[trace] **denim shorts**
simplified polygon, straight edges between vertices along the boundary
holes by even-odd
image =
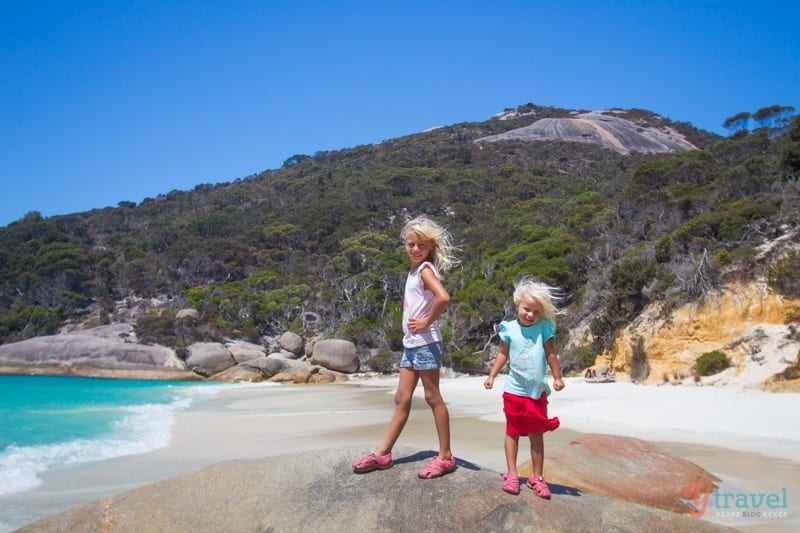
[[[442,360],[443,346],[442,342],[434,342],[434,343],[412,348],[404,347],[403,354],[400,364],[400,368],[411,368],[418,371],[425,370],[431,370],[440,368]]]

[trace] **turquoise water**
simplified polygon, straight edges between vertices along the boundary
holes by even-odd
[[[190,406],[192,395],[200,393],[214,393],[214,385],[196,383],[37,376],[0,376],[0,495],[23,491],[39,485],[41,473],[60,465],[95,461],[145,452],[168,446],[175,413]]]

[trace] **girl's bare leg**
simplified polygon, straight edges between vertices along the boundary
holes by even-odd
[[[531,458],[533,474],[536,479],[542,477],[543,473],[544,454],[543,433],[533,433],[529,435],[531,446]]]
[[[505,435],[504,447],[507,465],[507,472],[512,476],[518,476],[517,468],[518,444],[519,437],[515,436]]]
[[[410,413],[413,393],[419,379],[419,373],[409,368],[400,368],[398,387],[395,396],[395,409],[386,432],[382,441],[375,451],[376,455],[385,455],[391,451],[399,437],[408,419]]]
[[[425,399],[432,411],[437,432],[439,444],[439,449],[438,458],[444,461],[449,461],[452,457],[450,438],[449,412],[440,392],[439,385],[440,377],[440,373],[439,369],[418,371],[424,387]]]

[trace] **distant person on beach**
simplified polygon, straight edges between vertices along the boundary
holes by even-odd
[[[515,320],[502,321],[499,327],[500,347],[493,365],[484,383],[485,389],[492,389],[495,378],[508,361],[510,366],[503,393],[504,412],[506,416],[506,432],[504,445],[508,471],[503,476],[502,489],[511,494],[519,494],[519,479],[517,469],[519,437],[526,434],[530,440],[533,475],[526,483],[539,497],[550,499],[551,493],[543,475],[544,453],[543,432],[557,429],[560,423],[557,417],[548,418],[547,408],[550,389],[546,381],[546,365],[550,366],[554,378],[552,387],[558,392],[565,387],[553,341],[555,333],[555,316],[558,312],[553,303],[556,289],[526,276],[515,283],[513,297],[517,316]]]
[[[403,227],[401,234],[410,263],[410,271],[407,277],[403,305],[403,355],[400,363],[399,382],[395,397],[396,406],[384,438],[373,452],[352,462],[355,473],[362,473],[391,468],[393,464],[391,451],[399,437],[409,417],[413,394],[418,382],[422,381],[426,401],[432,410],[439,442],[438,456],[418,472],[419,478],[436,478],[451,472],[455,469],[456,463],[450,448],[450,433],[449,412],[440,392],[439,385],[443,346],[438,319],[449,303],[450,295],[442,285],[440,276],[458,262],[454,256],[455,250],[449,232],[427,217],[421,216],[411,220]]]

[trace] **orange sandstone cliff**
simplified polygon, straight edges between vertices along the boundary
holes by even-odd
[[[696,359],[708,351],[721,350],[731,359],[733,366],[717,375],[701,378],[699,384],[726,384],[752,387],[800,391],[800,381],[793,369],[797,369],[800,350],[800,324],[796,321],[800,313],[800,300],[785,298],[774,292],[763,282],[726,286],[700,303],[687,304],[668,314],[663,313],[661,306],[654,304],[645,309],[638,319],[617,334],[611,350],[597,358],[596,365],[610,365],[616,372],[629,373],[636,352],[645,354],[649,370],[645,383],[672,383],[695,382],[693,371]]]

